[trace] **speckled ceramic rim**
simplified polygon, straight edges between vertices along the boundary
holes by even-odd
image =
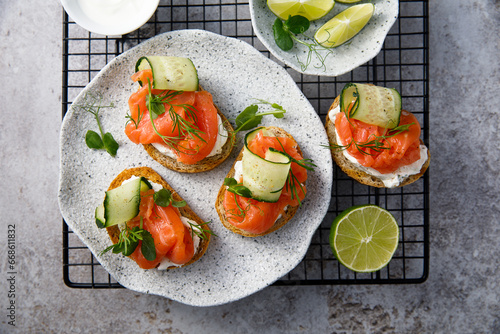
[[[346,73],[373,59],[380,51],[387,34],[399,15],[399,2],[395,0],[377,0],[369,1],[375,5],[375,11],[368,24],[349,42],[333,49],[333,53],[326,57],[324,68],[318,58],[313,56],[311,64],[306,69],[302,68],[297,58],[304,62],[307,57],[308,51],[307,47],[298,43],[289,51],[283,51],[276,45],[273,35],[272,26],[277,17],[267,8],[267,0],[250,0],[250,9],[252,25],[257,36],[264,45],[276,58],[297,71],[306,74],[324,76],[338,76]],[[331,12],[319,20],[313,21],[306,35],[312,37],[318,28],[339,13],[352,5],[339,3],[335,3],[334,7]],[[328,53],[323,50],[319,52],[324,56]],[[356,4],[366,3],[367,1],[362,1]]]
[[[103,103],[114,103],[115,107],[101,110],[100,117],[104,130],[112,133],[120,146],[117,156],[113,158],[103,151],[94,151],[86,147],[84,137],[88,129],[97,129],[92,115],[71,106],[63,121],[60,146],[61,164],[59,195],[59,205],[65,221],[87,246],[106,270],[123,286],[136,291],[160,295],[185,304],[197,306],[219,305],[237,300],[256,292],[271,284],[295,268],[305,255],[313,234],[322,221],[327,211],[331,195],[332,173],[332,161],[328,150],[323,147],[328,141],[320,118],[285,70],[245,42],[200,30],[180,30],[159,35],[133,48],[111,61],[74,100],[74,105],[82,104],[86,94],[104,93]],[[218,190],[242,146],[242,133],[238,138],[237,145],[228,160],[215,170],[197,174],[183,174],[168,170],[151,159],[141,146],[130,142],[123,132],[128,98],[137,87],[129,80],[136,61],[142,55],[162,55],[191,57],[198,70],[201,85],[213,95],[215,102],[230,120],[258,98],[282,105],[287,111],[284,119],[264,118],[263,125],[278,126],[292,134],[300,144],[306,158],[312,158],[318,166],[315,171],[309,174],[307,198],[292,221],[278,231],[259,238],[246,238],[227,231],[220,222],[214,206]],[[97,229],[94,219],[94,208],[103,200],[104,192],[115,176],[125,168],[148,165],[158,172],[188,203],[203,220],[212,222],[211,226],[217,237],[213,237],[205,255],[197,262],[187,267],[170,271],[142,270],[130,259],[112,254],[98,254],[111,243],[105,230]]]

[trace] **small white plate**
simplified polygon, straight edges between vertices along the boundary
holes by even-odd
[[[203,306],[217,305],[240,299],[266,287],[282,277],[298,265],[307,252],[312,236],[324,218],[330,202],[333,173],[331,153],[324,146],[328,141],[322,122],[313,108],[286,70],[245,42],[200,30],[180,30],[159,35],[129,50],[110,61],[74,101],[74,106],[82,103],[86,93],[104,95],[104,104],[114,103],[115,107],[102,110],[99,115],[104,131],[112,133],[120,146],[115,159],[104,151],[90,150],[85,143],[85,134],[88,129],[98,130],[93,114],[71,107],[63,120],[60,145],[61,167],[59,191],[59,206],[66,222],[88,247],[107,271],[123,286],[136,291],[159,295],[190,305]],[[317,166],[314,171],[308,173],[307,196],[297,213],[290,222],[278,231],[260,238],[246,238],[228,231],[220,222],[215,207],[217,193],[242,146],[243,134],[238,134],[237,144],[228,160],[212,171],[195,174],[178,173],[165,168],[152,159],[141,146],[133,144],[124,133],[129,95],[138,88],[130,79],[136,60],[145,55],[183,56],[192,59],[197,69],[201,85],[213,95],[214,101],[229,120],[234,120],[239,113],[259,98],[283,106],[286,111],[285,118],[264,117],[263,126],[279,126],[294,136],[303,151],[305,158],[313,159]],[[98,254],[111,243],[106,231],[96,227],[94,213],[111,181],[124,169],[137,166],[149,166],[158,172],[184,199],[203,221],[211,221],[210,226],[217,236],[212,238],[207,251],[200,260],[187,267],[168,271],[142,270],[129,258],[109,253],[102,255]]]
[[[366,26],[350,41],[336,48],[328,56],[323,65],[317,57],[313,55],[311,62],[307,68],[302,68],[301,63],[305,63],[308,55],[308,47],[295,42],[293,48],[289,51],[283,51],[275,43],[272,27],[277,17],[268,9],[266,0],[250,0],[250,10],[252,23],[255,33],[264,45],[276,58],[297,71],[306,74],[324,76],[338,76],[350,71],[374,58],[380,51],[386,36],[399,15],[399,0],[375,0],[369,1],[375,5],[375,12]],[[336,2],[331,12],[321,19],[311,22],[311,26],[305,34],[312,38],[318,28],[342,11],[352,6]],[[320,50],[321,55],[325,56],[329,51]]]
[[[121,35],[129,33],[139,28],[151,18],[159,4],[159,0],[61,0],[62,5],[70,17],[79,25],[87,30],[98,34],[107,35]]]

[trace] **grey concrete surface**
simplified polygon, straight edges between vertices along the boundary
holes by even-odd
[[[61,5],[55,0],[45,2],[0,0],[0,76],[3,80],[0,131],[0,163],[2,174],[0,201],[2,219],[0,225],[0,333],[39,333],[220,333],[227,332],[252,333],[500,333],[500,251],[500,173],[500,74],[500,2],[496,0],[452,0],[430,1],[430,145],[433,157],[430,173],[430,277],[422,285],[286,287],[271,287],[232,304],[208,308],[193,308],[159,297],[141,294],[126,290],[80,290],[67,288],[62,281],[61,220],[57,200],[59,157],[59,130],[61,119]],[[16,225],[16,327],[8,325],[9,292],[7,246],[9,224]]]

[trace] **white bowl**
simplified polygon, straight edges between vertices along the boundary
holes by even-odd
[[[136,30],[149,20],[156,10],[160,0],[61,0],[62,5],[70,17],[79,25],[87,30],[98,34],[107,35],[122,35]]]

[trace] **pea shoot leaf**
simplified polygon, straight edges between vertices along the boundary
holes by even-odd
[[[186,206],[186,202],[184,201],[175,201],[170,191],[164,188],[162,188],[162,189],[154,193],[153,198],[156,205],[164,207],[171,205],[174,207],[182,207]]]
[[[136,226],[131,229],[127,225],[120,233],[118,242],[110,246],[101,252],[101,255],[111,250],[115,255],[120,253],[126,256],[130,256],[136,249],[140,241],[142,241],[141,247],[141,251],[146,259],[150,261],[154,260],[156,257],[156,252],[155,247],[154,240],[151,234],[146,230],[142,229],[142,227]]]
[[[142,230],[142,238],[141,251],[143,255],[148,261],[152,261],[156,259],[156,253],[154,240],[150,232],[146,231],[147,230]]]
[[[171,197],[171,193],[169,190],[162,188],[162,189],[154,193],[153,197],[155,204],[162,207],[166,207],[170,205]]]
[[[283,50],[284,51],[288,51],[293,48],[293,41],[291,37],[289,32],[285,29],[283,22],[281,19],[277,18],[274,23],[272,27],[273,29],[273,34],[275,41],[279,48]]]
[[[284,29],[287,30],[292,33],[297,34],[301,34],[305,32],[309,29],[310,25],[310,21],[306,18],[302,16],[298,15],[294,15],[296,16],[291,16],[285,21],[284,25]]]
[[[252,196],[250,189],[249,189],[241,184],[240,184],[233,178],[225,178],[224,183],[224,185],[228,186],[227,191],[231,192],[242,197],[251,198]]]
[[[154,119],[166,112],[164,104],[160,102],[155,99],[150,95],[146,95],[146,102],[148,110],[151,110],[153,113],[153,119]]]
[[[264,100],[258,100],[259,102],[251,105],[246,108],[237,116],[235,121],[236,127],[235,133],[241,131],[245,131],[250,130],[259,126],[262,120],[263,116],[272,115],[276,118],[283,118],[286,111],[283,107],[278,104],[268,102]],[[273,110],[266,112],[258,112],[259,105],[267,105],[272,106]]]
[[[246,131],[258,126],[262,120],[262,116],[257,116],[258,106],[254,104],[244,109],[241,113],[237,116],[235,121],[237,130],[240,131]]]
[[[100,136],[95,131],[89,130],[88,130],[86,134],[85,140],[88,147],[92,149],[100,149],[104,147],[103,142]]]
[[[109,154],[114,157],[116,154],[119,147],[119,144],[116,142],[111,133],[108,132],[104,134],[102,142],[103,142],[104,146],[104,147]]]
[[[88,130],[85,137],[85,141],[88,147],[92,149],[105,149],[111,156],[115,156],[119,146],[110,133],[104,133],[99,119],[99,111],[103,108],[115,107],[112,103],[109,105],[102,105],[102,95],[95,96],[90,94],[85,96],[84,103],[81,105],[75,105],[75,108],[88,112],[92,114],[96,120],[99,130],[100,134],[92,130]]]

